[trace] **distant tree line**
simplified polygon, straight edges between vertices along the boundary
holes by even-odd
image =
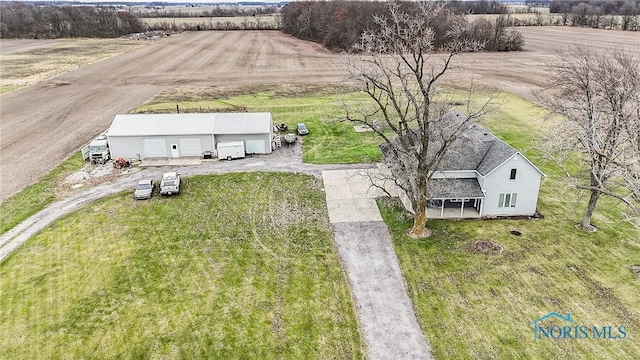
[[[210,10],[197,11],[192,11],[180,9],[146,9],[136,11],[136,15],[141,18],[197,18],[201,17],[205,18],[212,17],[234,17],[251,16],[277,14],[278,8],[274,6],[269,6],[253,8],[225,7],[216,6],[214,9]]]
[[[389,17],[389,8],[385,2],[341,1],[307,1],[303,2],[291,2],[284,6],[281,12],[283,31],[299,38],[320,43],[335,51],[350,51],[353,44],[357,43],[365,30],[375,30],[378,26],[374,21],[374,16]],[[485,51],[505,51],[520,50],[524,43],[521,33],[507,29],[507,16],[498,16],[495,20],[479,19],[469,23],[461,12],[468,5],[463,2],[457,1],[444,8],[441,14],[435,17],[436,24],[429,24],[435,31],[435,45],[438,50],[444,49],[451,40],[449,34],[452,26],[466,26],[467,30],[464,35],[467,40],[485,43]],[[405,2],[401,5],[408,14],[417,3]],[[481,1],[480,4],[493,3],[488,1]]]
[[[452,12],[458,14],[505,14],[509,13],[509,8],[504,4],[498,1],[490,0],[467,1],[455,0],[450,0],[444,6]]]
[[[153,23],[147,26],[150,31],[169,31],[173,32],[188,31],[219,30],[281,30],[281,20],[279,16],[266,16],[258,15],[256,16],[245,16],[242,21],[214,21],[203,19],[199,22],[186,21],[174,20],[169,19]]]
[[[554,0],[550,2],[550,12],[559,14],[563,25],[599,28],[615,28],[623,30],[632,30],[636,31],[640,30],[640,0]]]
[[[146,27],[140,20],[130,13],[110,7],[82,6],[42,6],[25,2],[13,2],[9,3],[1,2],[0,7],[0,38],[49,38],[72,37],[100,37],[105,38],[116,37],[132,33],[145,31]]]

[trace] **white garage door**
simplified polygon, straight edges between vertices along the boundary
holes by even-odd
[[[179,138],[180,154],[182,156],[198,156],[198,157],[202,156],[201,141],[199,137],[193,138]]]
[[[166,146],[165,139],[159,138],[144,138],[143,141],[144,153],[145,151],[145,157],[149,158],[158,157],[167,157],[167,150]]]
[[[246,143],[246,147],[245,151],[250,154],[253,153],[263,154],[266,153],[265,146],[265,141],[263,140],[246,140],[245,143]]]

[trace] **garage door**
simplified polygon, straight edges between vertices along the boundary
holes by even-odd
[[[167,150],[166,146],[165,139],[159,138],[146,138],[142,140],[144,149],[145,157],[149,158],[158,157],[167,157]]]
[[[263,140],[246,140],[245,143],[246,143],[246,147],[245,151],[250,154],[253,153],[262,154],[266,153],[265,145],[265,141]]]
[[[179,138],[180,154],[182,156],[198,156],[198,157],[202,156],[201,141],[199,137],[193,138]]]

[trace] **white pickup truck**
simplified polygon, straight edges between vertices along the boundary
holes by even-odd
[[[171,172],[167,173],[164,173],[160,184],[160,195],[169,195],[178,194],[180,191],[180,182],[181,184],[180,174],[176,172]]]

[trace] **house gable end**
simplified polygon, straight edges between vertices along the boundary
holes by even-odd
[[[510,160],[519,155],[520,156],[533,168],[543,177],[546,177],[546,174],[544,173],[536,166],[525,156],[520,152],[518,151],[506,159],[501,163],[498,165],[494,167],[489,171],[483,174],[483,177],[487,178],[488,177],[498,169],[500,168],[510,161]]]

